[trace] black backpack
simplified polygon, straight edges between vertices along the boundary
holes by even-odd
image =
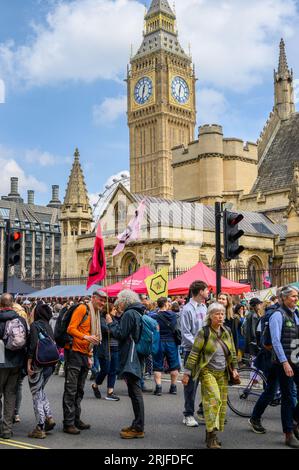
[[[38,338],[37,345],[35,353],[35,363],[40,367],[44,367],[55,366],[59,359],[59,352],[55,343],[51,337],[48,334],[45,329],[44,329],[39,325],[35,323],[36,330],[37,328]]]
[[[75,304],[69,308],[65,307],[61,310],[58,317],[55,325],[54,336],[57,346],[64,348],[68,344],[72,347],[73,337],[67,333],[67,329],[71,320],[73,313],[80,304]],[[81,321],[79,326],[86,320],[88,316],[89,310],[88,306],[86,304],[86,313]]]

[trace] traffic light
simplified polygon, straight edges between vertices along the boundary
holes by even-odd
[[[224,213],[223,230],[224,228],[224,257],[227,262],[238,257],[241,252],[243,252],[244,248],[243,246],[239,246],[239,241],[240,237],[244,235],[244,231],[239,229],[238,225],[245,217],[241,214],[235,213],[225,210]]]
[[[22,234],[20,231],[12,231],[9,235],[8,244],[9,242],[8,253],[8,264],[9,266],[13,266],[19,263],[20,259],[21,242]]]

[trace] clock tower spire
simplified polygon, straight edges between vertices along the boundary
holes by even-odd
[[[145,16],[144,36],[142,44],[135,56],[131,58],[127,79],[128,87],[128,124],[130,132],[130,157],[131,191],[169,199],[173,198],[172,148],[178,145],[185,145],[194,140],[194,131],[196,119],[195,100],[195,77],[191,57],[184,52],[179,42],[176,26],[176,17],[167,0],[153,0]]]

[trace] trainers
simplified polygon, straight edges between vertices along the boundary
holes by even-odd
[[[160,385],[156,385],[155,392],[154,390],[154,395],[159,396],[163,395],[162,394],[162,386]]]
[[[266,429],[262,426],[261,421],[260,419],[255,419],[251,417],[248,421],[250,425],[251,425],[254,432],[258,434],[262,434],[266,433]]]
[[[15,415],[13,418],[13,423],[18,423],[22,420],[20,420],[20,416],[19,415]]]
[[[132,428],[126,431],[121,431],[120,434],[121,438],[126,439],[143,438],[144,438],[145,433],[142,431],[137,431],[136,429]]]
[[[112,392],[113,393],[107,394],[108,395],[104,398],[107,400],[112,401],[118,401],[121,399],[117,396]]]
[[[176,395],[177,393],[177,386],[175,384],[171,384],[169,391],[169,394],[173,394]]]
[[[56,424],[53,418],[52,417],[48,417],[47,419],[46,417],[45,424],[45,432],[49,432],[49,431],[53,430],[53,429],[56,425]]]
[[[299,448],[299,443],[297,439],[295,437],[293,433],[288,433],[286,434],[285,445],[292,448]]]
[[[92,389],[94,394],[97,399],[101,399],[101,393],[98,387],[94,384],[92,384]]]
[[[294,428],[293,432],[296,439],[299,440],[299,425],[296,425]]]
[[[185,416],[183,420],[183,424],[184,424],[188,427],[198,427],[199,425],[198,423],[193,416]]]
[[[33,438],[42,439],[46,438],[46,433],[45,431],[41,429],[37,426],[32,432],[28,434],[28,437]]]
[[[74,425],[69,425],[71,426],[64,426],[63,428],[63,432],[73,435],[77,435],[80,434],[80,430],[75,427]]]

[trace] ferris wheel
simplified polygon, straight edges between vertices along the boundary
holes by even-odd
[[[124,171],[108,179],[103,192],[98,195],[98,200],[93,206],[93,214],[92,212],[94,222],[94,226],[96,226],[99,220],[106,208],[110,198],[119,184],[122,184],[126,189],[130,190],[130,175],[128,171]]]

